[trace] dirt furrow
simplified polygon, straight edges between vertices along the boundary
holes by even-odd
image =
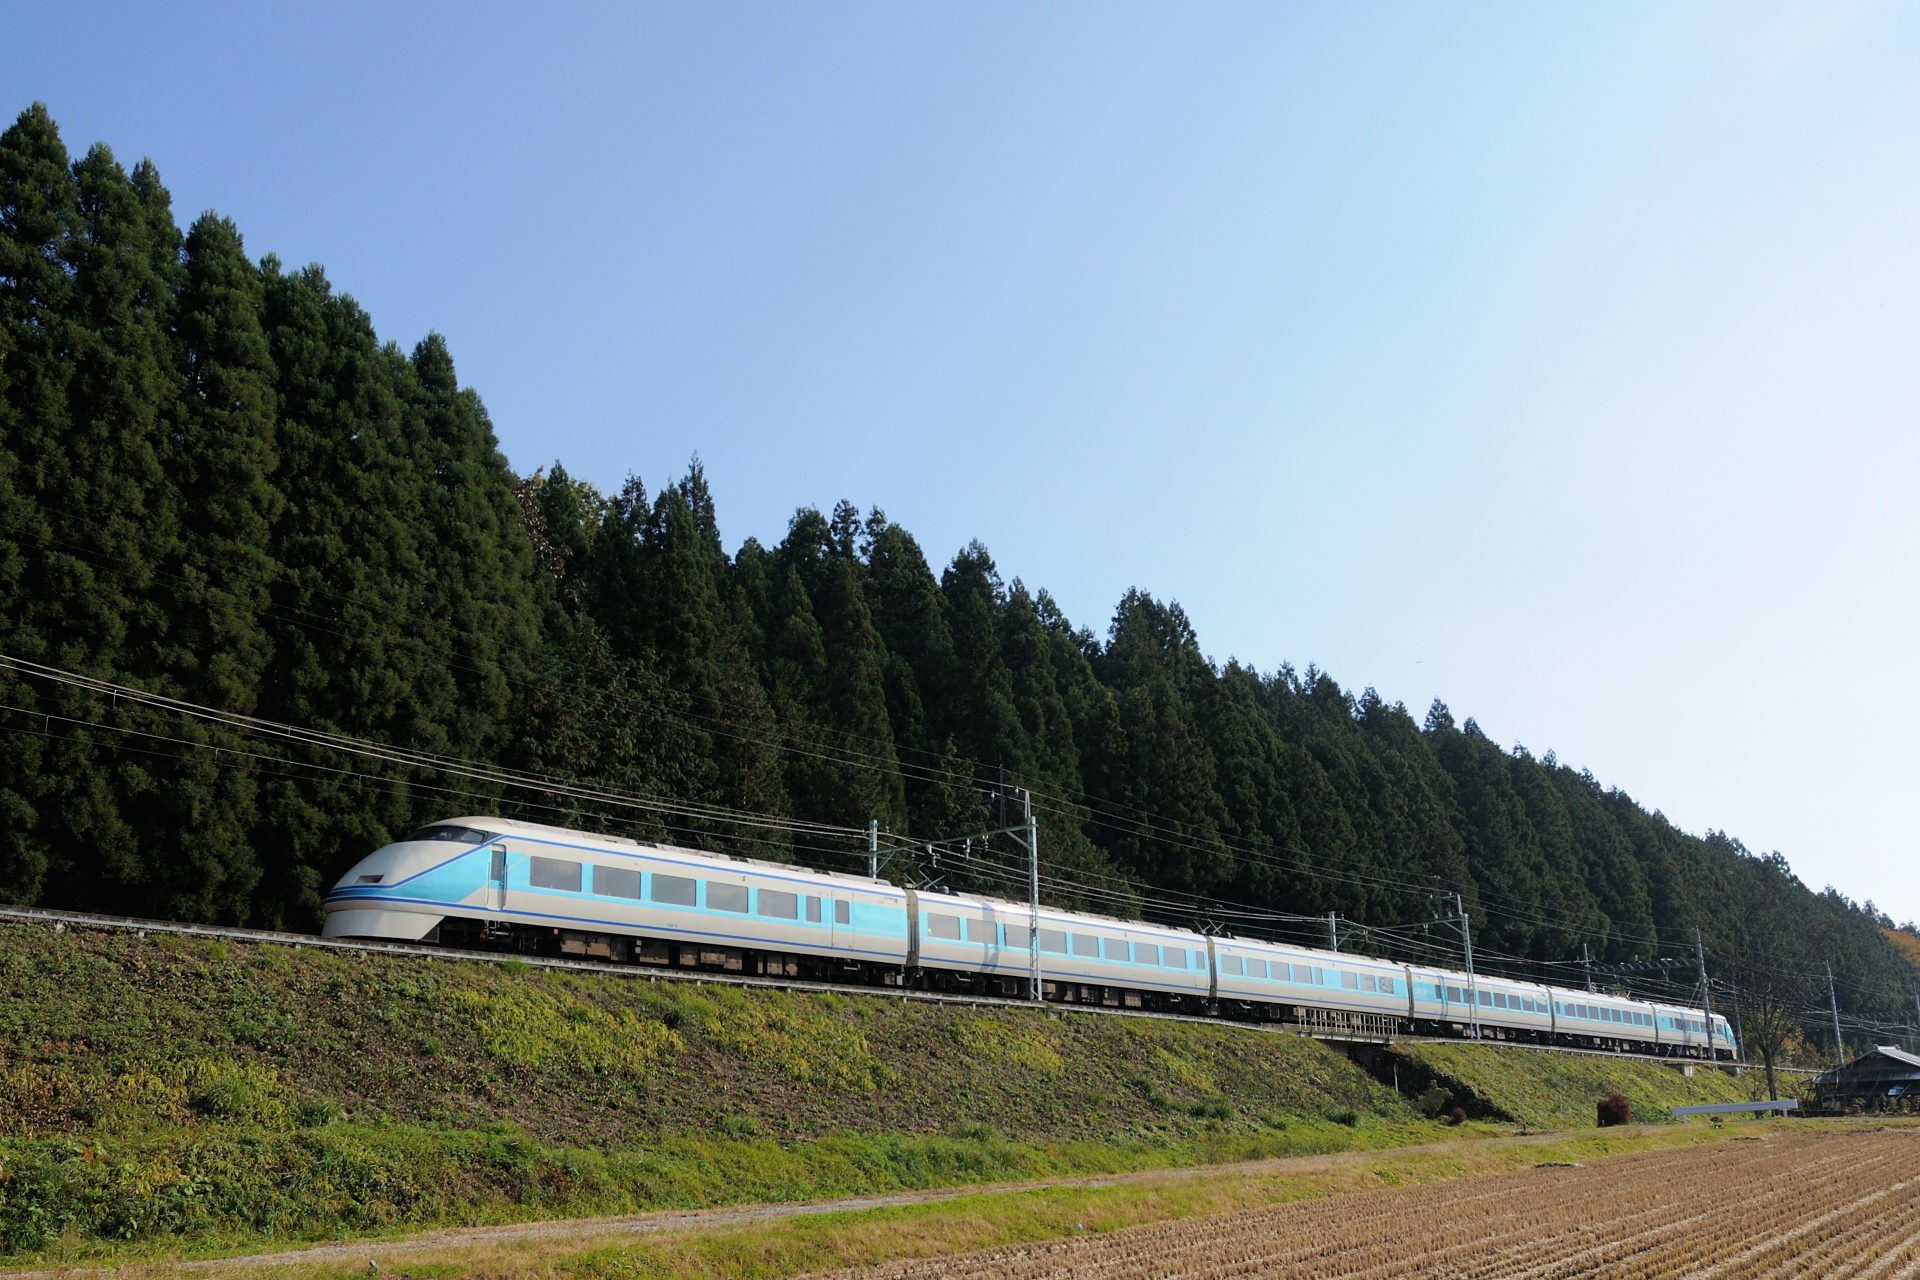
[[[838,1273],[847,1280],[986,1280],[1061,1280],[1097,1276],[1102,1280],[1367,1280],[1430,1275],[1459,1280],[1547,1280],[1600,1275],[1626,1280],[1783,1280],[1786,1275],[1845,1274],[1864,1261],[1873,1280],[1920,1280],[1920,1144],[1898,1131],[1835,1143],[1816,1130],[1742,1152],[1720,1147],[1596,1160],[1586,1168],[1509,1174],[1475,1183],[1384,1190],[1218,1218],[1167,1223],[1040,1245]]]

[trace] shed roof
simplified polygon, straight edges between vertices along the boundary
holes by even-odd
[[[1817,1086],[1853,1086],[1911,1082],[1920,1083],[1920,1057],[1893,1046],[1877,1046],[1874,1050],[1836,1069],[1821,1074],[1812,1082]]]

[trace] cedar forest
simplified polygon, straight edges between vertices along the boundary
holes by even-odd
[[[666,811],[474,782],[405,763],[371,761],[49,680],[14,662],[0,673],[0,901],[313,930],[327,886],[367,851],[425,822],[460,812],[498,812],[843,869],[865,865],[857,844],[806,827],[880,825],[901,852],[888,874],[1023,895],[1011,844],[924,845],[999,824],[995,793],[1026,788],[1037,808],[1049,900],[1312,942],[1326,936],[1309,918],[1337,911],[1354,947],[1445,962],[1458,936],[1435,920],[1435,893],[1462,895],[1484,966],[1577,984],[1581,949],[1608,966],[1692,955],[1696,927],[1723,991],[1815,1021],[1830,960],[1855,1027],[1911,1023],[1915,971],[1900,959],[1890,921],[1716,831],[1693,836],[1583,771],[1496,742],[1437,702],[1421,717],[1311,669],[1268,672],[1208,660],[1179,606],[1132,591],[1100,638],[970,544],[937,572],[911,534],[876,510],[798,511],[779,545],[724,550],[715,503],[697,463],[672,484],[603,494],[554,467],[522,478],[506,466],[483,406],[436,335],[403,353],[319,270],[248,258],[235,225],[209,212],[181,233],[154,165],[123,167],[103,144],[73,158],[44,107],[35,104],[0,137],[0,655],[225,711],[694,807]],[[1602,980],[1687,999],[1693,972],[1640,968]],[[787,829],[728,822],[720,809],[786,817]]]

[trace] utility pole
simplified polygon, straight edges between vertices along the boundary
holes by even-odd
[[[1585,971],[1586,989],[1590,995],[1596,992],[1592,970],[1592,964],[1588,944],[1582,943],[1582,961]]]
[[[1335,953],[1339,953],[1339,942],[1337,928],[1337,912],[1328,911],[1327,916],[1327,923],[1329,938],[1330,950]]]
[[[1029,855],[1030,959],[1029,998],[1036,1002],[1041,1001],[1042,993],[1039,940],[1039,868],[1037,848],[1037,822],[1032,809],[1030,791],[1022,790],[1027,848]]]
[[[1465,911],[1461,896],[1457,892],[1454,897],[1462,934],[1465,963],[1469,982],[1468,997],[1473,1036],[1476,1041],[1482,1037],[1478,1016],[1477,984],[1474,973],[1470,926],[1470,919]]]
[[[1696,957],[1703,1004],[1704,1025],[1706,1036],[1707,1057],[1710,1061],[1716,1059],[1713,1031],[1713,1019],[1709,981],[1704,961],[1704,949],[1700,931],[1697,926],[1695,930]]]
[[[1837,1006],[1837,995],[1830,961],[1825,964],[1829,983],[1830,1007],[1836,1046],[1836,1071],[1844,1064],[1844,1045]]]
[[[1916,1048],[1920,1048],[1920,986],[1916,986],[1914,993],[1917,1019],[1916,1024]]]
[[[876,819],[870,819],[867,825],[867,851],[869,866],[869,875],[870,881],[877,881],[878,867],[878,849],[877,844],[878,824]]]

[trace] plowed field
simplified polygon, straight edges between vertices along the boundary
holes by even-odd
[[[1578,1166],[1543,1166],[1513,1174],[1286,1204],[1249,1213],[1130,1228],[1057,1242],[837,1273],[846,1280],[905,1280],[912,1278],[1022,1280],[1248,1277],[1355,1280],[1361,1277],[1537,1278],[1562,1277],[1714,1277],[1718,1280],[1813,1276],[1895,1280],[1920,1278],[1920,1129],[1795,1134],[1603,1159]]]

